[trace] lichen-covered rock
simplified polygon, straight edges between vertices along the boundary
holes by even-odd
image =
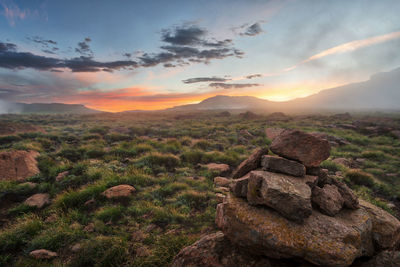
[[[285,267],[294,266],[289,263],[290,262],[271,259],[261,256],[255,256],[248,253],[244,252],[239,248],[233,245],[225,235],[221,232],[210,234],[205,236],[190,246],[186,247],[179,252],[174,259],[172,266],[177,267],[196,267],[200,266],[205,267],[230,267],[234,266],[239,267]]]
[[[371,220],[367,212],[363,209],[353,210],[343,210],[334,217],[326,216],[315,210],[309,218],[305,219],[303,224],[299,224],[286,219],[272,209],[252,206],[243,199],[235,197],[229,194],[225,202],[217,206],[216,222],[218,226],[231,241],[250,253],[257,255],[262,255],[273,258],[302,258],[316,265],[337,267],[348,266],[357,258],[363,256],[372,256],[373,248],[371,233],[372,227]]]
[[[263,170],[265,170],[273,172],[277,172],[286,174],[299,177],[303,177],[306,173],[306,169],[305,166],[300,163],[296,161],[290,160],[280,157],[276,156],[264,155],[262,158],[261,165]]]
[[[344,202],[342,195],[339,192],[336,186],[327,184],[322,187],[315,186],[312,191],[312,201],[321,211],[323,213],[330,216],[334,216],[339,213],[343,206]]]
[[[37,165],[36,157],[39,156],[39,153],[35,151],[8,151],[0,153],[0,180],[11,180],[22,181],[26,179],[39,173],[40,172]]]
[[[252,171],[248,182],[247,199],[250,204],[257,205],[265,205],[277,211],[285,217],[293,221],[301,222],[306,218],[310,216],[312,212],[311,199],[311,188],[306,184],[306,180],[304,179],[281,174],[264,171]]]
[[[330,146],[329,142],[325,140],[299,130],[286,130],[274,139],[270,146],[271,151],[280,156],[290,159],[299,161],[307,167],[316,167],[320,165],[320,163],[328,158],[330,154]]]
[[[367,211],[372,221],[372,226],[373,240],[376,247],[381,250],[393,248],[400,243],[400,221],[390,214],[382,209],[374,205],[363,200],[359,200],[361,208]]]
[[[249,157],[240,164],[232,174],[232,178],[236,179],[244,176],[251,171],[256,169],[260,167],[261,165],[261,157],[266,154],[268,154],[268,148],[260,148],[256,150],[249,156]]]
[[[230,189],[233,194],[238,197],[247,197],[248,179],[249,181],[250,173],[249,173],[244,176],[244,177],[237,179],[233,179],[232,183],[230,185]]]
[[[110,188],[106,190],[102,193],[105,197],[109,199],[114,198],[124,198],[129,197],[132,193],[136,191],[136,190],[133,186],[127,185],[123,184],[125,185],[118,185]]]
[[[45,205],[50,204],[50,195],[46,193],[39,193],[33,195],[27,199],[26,199],[24,203],[29,206],[31,207],[35,207],[39,209],[43,208]]]

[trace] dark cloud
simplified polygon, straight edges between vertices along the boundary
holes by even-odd
[[[215,47],[219,47],[228,46],[232,44],[233,44],[233,40],[231,39],[224,39],[226,40],[218,41],[217,40],[211,41],[207,41],[203,42],[202,46]]]
[[[132,56],[132,54],[130,53],[125,53],[122,55],[130,59]]]
[[[215,83],[210,83],[209,86],[210,87],[225,89],[237,89],[246,88],[250,87],[261,86],[261,84],[252,83],[242,84],[230,84],[217,82]]]
[[[246,76],[247,79],[250,79],[262,77],[262,74],[254,74]]]
[[[49,70],[49,69],[61,67],[63,62],[59,59],[42,56],[31,54],[33,53],[25,52],[6,51],[4,52],[0,52],[0,67],[4,68],[13,69],[31,68],[39,70]]]
[[[75,52],[79,53],[81,56],[88,57],[93,57],[93,52],[90,47],[89,44],[90,41],[91,43],[91,39],[88,37],[86,37],[83,42],[78,42],[77,46],[79,47],[75,48]]]
[[[6,43],[0,42],[0,53],[3,52],[12,51],[16,51],[17,46],[14,44],[10,43]]]
[[[181,81],[186,84],[187,84],[203,82],[225,82],[231,80],[229,79],[217,77],[198,77],[196,78],[191,78],[184,80]]]
[[[45,39],[42,37],[38,36],[35,36],[31,37],[25,37],[29,40],[35,43],[40,45],[42,49],[42,52],[49,54],[56,54],[55,52],[59,50],[56,46],[57,44],[57,42],[49,39]]]
[[[171,29],[166,29],[162,30],[162,35],[161,40],[164,42],[169,43],[173,45],[200,45],[203,41],[203,37],[207,34],[206,30],[201,28],[196,25],[184,25],[182,26],[177,26]]]
[[[130,69],[138,67],[137,62],[129,60],[125,60],[106,62],[99,62],[94,60],[90,57],[81,56],[81,57],[69,59],[64,61],[63,65],[69,69],[74,72],[89,72],[106,71],[110,72],[114,70],[125,69]]]
[[[239,35],[253,36],[257,35],[263,32],[263,29],[261,28],[261,24],[258,22],[255,23],[246,28],[246,30],[242,33]]]

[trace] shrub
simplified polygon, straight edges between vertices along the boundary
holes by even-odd
[[[177,198],[178,202],[179,202],[193,209],[201,210],[201,209],[205,208],[208,204],[209,198],[208,194],[191,190],[183,193]]]
[[[172,171],[176,167],[178,167],[180,163],[179,158],[171,154],[150,153],[152,154],[150,154],[146,155],[137,160],[136,165],[142,167],[147,167],[151,169],[155,169],[160,166],[165,167],[168,171]]]
[[[119,205],[117,206],[112,206],[104,207],[96,212],[95,217],[103,221],[104,222],[110,222],[108,221],[115,222],[121,218],[123,213],[124,207],[123,207]]]
[[[95,158],[102,158],[105,154],[106,153],[102,150],[98,149],[91,149],[93,150],[88,150],[86,153],[86,155],[87,157],[92,159]]]
[[[70,148],[66,148],[62,150],[57,155],[65,158],[73,162],[76,162],[82,159],[85,151],[81,149]]]
[[[357,185],[363,185],[368,187],[372,187],[375,183],[373,178],[371,175],[360,170],[356,170],[352,169],[350,170],[349,170],[345,173],[345,177],[347,178],[353,183]]]
[[[13,142],[17,142],[22,140],[23,139],[19,136],[14,135],[10,136],[6,136],[0,137],[0,145],[11,145]]]

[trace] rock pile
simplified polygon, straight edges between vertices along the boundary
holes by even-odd
[[[400,222],[394,217],[380,208],[358,199],[346,185],[335,177],[328,176],[327,171],[320,168],[319,164],[330,156],[330,143],[314,135],[295,130],[285,130],[275,138],[270,147],[277,156],[270,156],[267,149],[260,149],[256,151],[234,171],[233,179],[225,180],[221,178],[216,179],[217,183],[230,186],[230,192],[217,207],[216,224],[223,231],[204,237],[193,245],[182,250],[175,258],[174,266],[233,266],[296,266],[349,266],[353,264],[357,266],[370,266],[371,262],[376,262],[374,255],[385,255],[385,263],[399,261],[398,254],[385,252],[398,248],[400,241]],[[391,260],[389,255],[395,255]],[[248,261],[243,263],[243,258]]]

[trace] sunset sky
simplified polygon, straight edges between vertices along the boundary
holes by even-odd
[[[158,109],[196,102],[215,95],[249,95],[275,101],[283,101],[310,95],[325,89],[368,79],[370,75],[400,67],[400,0],[294,0],[264,1],[252,0],[134,1],[121,0],[107,1],[94,0],[82,1],[0,0],[0,100],[9,102],[78,103],[93,108],[108,111],[116,111],[142,109]]]

